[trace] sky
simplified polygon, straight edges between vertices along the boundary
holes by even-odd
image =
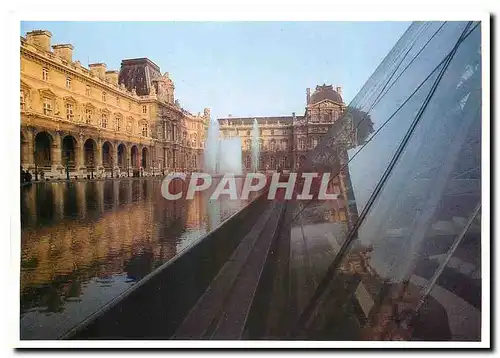
[[[182,107],[195,114],[207,107],[211,108],[213,118],[231,116],[283,116],[304,113],[307,87],[313,91],[316,86],[324,83],[342,87],[344,102],[350,102],[411,23],[407,22],[21,22],[21,36],[34,29],[48,29],[52,34],[52,44],[70,43],[74,46],[73,61],[79,60],[84,66],[98,62],[107,63],[107,70],[120,69],[121,59],[147,57],[159,66],[162,73],[168,72],[175,83],[175,95]]]

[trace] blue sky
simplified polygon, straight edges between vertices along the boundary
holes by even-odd
[[[21,36],[34,29],[47,29],[53,33],[52,44],[71,43],[75,48],[73,58],[86,66],[90,63],[99,62],[106,63],[108,69],[120,69],[121,59],[147,57],[160,66],[162,72],[169,72],[176,86],[175,95],[183,107],[194,113],[203,112],[203,107],[211,107],[213,117],[223,117],[230,113],[234,116],[264,116],[302,114],[304,110],[306,88],[325,83],[342,86],[344,99],[347,103],[353,98],[399,38],[409,26],[410,22],[21,22]]]

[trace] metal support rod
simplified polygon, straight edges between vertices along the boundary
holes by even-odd
[[[434,287],[437,281],[441,275],[454,253],[457,248],[465,236],[472,223],[476,217],[481,208],[481,202],[479,202],[470,217],[467,223],[464,227],[460,233],[455,239],[448,251],[443,262],[440,265],[431,279],[429,283],[423,293],[421,298],[414,311],[417,314],[419,310],[420,310],[426,299]]]

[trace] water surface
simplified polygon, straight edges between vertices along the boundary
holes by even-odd
[[[21,339],[56,339],[115,297],[162,264],[170,260],[247,204],[247,201],[233,200],[210,201],[207,194],[197,193],[194,200],[167,201],[161,195],[161,179],[142,179],[136,178],[109,181],[49,182],[29,185],[21,188]]]

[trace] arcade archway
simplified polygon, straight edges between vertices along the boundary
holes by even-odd
[[[92,139],[87,139],[84,144],[84,165],[88,168],[94,168],[96,164],[96,150],[97,146],[94,140]]]
[[[106,141],[103,145],[102,150],[102,159],[103,167],[107,169],[112,168],[113,165],[112,146],[110,142]]]
[[[36,135],[35,140],[35,154],[34,152],[35,165],[42,167],[50,167],[52,163],[52,148],[53,138],[49,133],[45,132],[41,132]]]
[[[62,159],[61,163],[65,166],[67,166],[71,168],[74,168],[76,164],[76,151],[77,143],[76,139],[72,136],[68,135],[63,138],[61,156],[62,154]]]

